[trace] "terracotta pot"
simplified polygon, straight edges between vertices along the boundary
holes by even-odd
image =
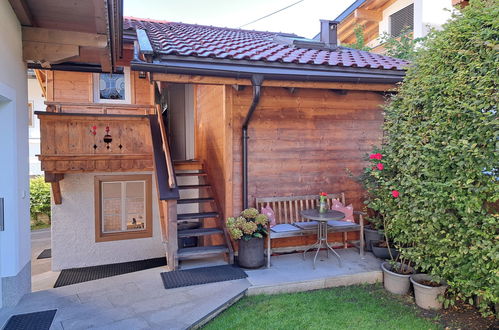
[[[411,274],[406,275],[393,272],[392,267],[388,262],[384,262],[381,266],[383,273],[383,280],[385,289],[390,292],[396,294],[402,295],[408,293],[410,288],[410,278]],[[408,270],[412,273],[414,273],[414,269],[410,266],[406,266]],[[397,265],[401,265],[398,262]]]
[[[254,238],[254,237],[247,241],[243,239],[239,240],[238,263],[241,267],[253,269],[262,267],[265,263],[264,250],[264,239],[260,238]]]
[[[420,282],[425,281],[433,281],[432,276],[425,274],[415,274],[410,277],[410,280],[414,287],[414,292],[416,304],[420,307],[424,309],[431,310],[437,310],[441,309],[443,304],[438,299],[439,296],[443,296],[448,286],[444,280],[440,281],[440,286],[436,287],[427,286],[420,283]]]

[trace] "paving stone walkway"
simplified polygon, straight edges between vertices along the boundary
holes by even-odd
[[[343,259],[343,267],[339,266],[336,258],[319,258],[316,271],[312,269],[312,262],[310,258],[303,260],[301,253],[272,257],[273,266],[269,269],[248,270],[246,279],[164,290],[160,275],[164,268],[158,268],[52,289],[39,291],[26,295],[16,307],[0,309],[0,330],[11,315],[53,309],[58,309],[51,329],[128,329],[186,329],[200,325],[246,294],[275,293],[313,290],[328,287],[381,281],[380,261],[368,253],[362,260],[355,249],[339,249],[339,253]],[[195,263],[183,268],[207,266],[203,264]]]

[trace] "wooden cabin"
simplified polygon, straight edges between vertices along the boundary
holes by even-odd
[[[123,70],[110,74],[100,72],[46,71],[39,73],[47,96],[47,112],[38,113],[41,123],[41,160],[46,180],[52,183],[53,200],[52,231],[53,270],[151,258],[167,254],[168,269],[176,269],[179,260],[223,254],[231,263],[236,245],[228,238],[224,222],[226,217],[237,215],[244,207],[254,206],[256,197],[310,195],[322,192],[344,192],[347,200],[358,209],[362,207],[363,189],[351,176],[360,174],[364,165],[363,158],[381,140],[384,96],[403,78],[406,61],[336,46],[335,22],[322,21],[322,41],[304,39],[294,35],[251,31],[125,18],[124,27],[124,54],[119,63]],[[279,240],[276,244],[284,250],[297,249],[312,242],[315,236]],[[331,241],[342,238],[331,233]]]

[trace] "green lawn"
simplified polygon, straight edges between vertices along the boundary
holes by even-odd
[[[346,329],[440,329],[437,320],[431,320],[418,316],[417,307],[406,304],[401,299],[386,292],[381,285],[366,285],[364,286],[352,286],[289,294],[249,296],[242,299],[206,325],[205,329]]]

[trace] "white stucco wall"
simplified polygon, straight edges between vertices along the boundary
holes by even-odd
[[[46,107],[44,103],[45,102],[40,85],[36,78],[28,78],[28,101],[32,101],[34,105],[33,108],[33,114],[32,125],[29,129],[29,172],[30,176],[37,175],[42,175],[41,166],[40,162],[36,156],[38,154],[40,154],[40,122],[38,118],[34,113],[36,111],[45,111]]]
[[[2,27],[0,31],[1,50],[0,55],[0,150],[2,157],[0,164],[0,198],[4,198],[5,205],[4,209],[5,227],[0,233],[0,307],[8,305],[16,304],[22,295],[31,290],[30,277],[26,278],[25,273],[29,271],[30,257],[29,197],[28,178],[28,118],[26,114],[27,100],[27,87],[26,66],[22,59],[22,38],[20,25],[8,1],[0,1],[0,20]]]
[[[95,243],[94,176],[99,175],[114,175],[110,173],[87,173],[85,174],[66,174],[64,179],[60,181],[62,196],[62,205],[52,205],[52,269],[56,270],[146,259],[165,256],[165,251],[162,242],[156,189],[154,177],[152,177],[153,238],[145,238]],[[126,173],[130,174],[145,174],[143,173]]]

